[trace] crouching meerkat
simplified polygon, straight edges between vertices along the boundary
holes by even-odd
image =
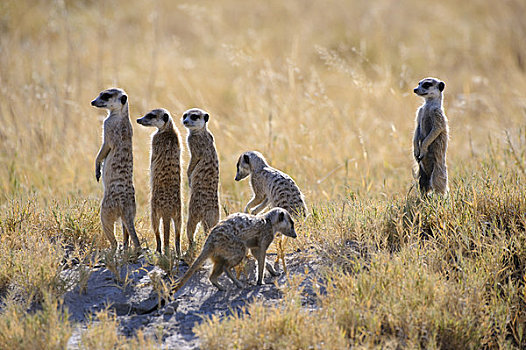
[[[263,275],[265,266],[273,276],[277,274],[265,261],[267,248],[273,240],[277,232],[293,238],[297,237],[294,227],[294,223],[288,212],[281,208],[274,208],[265,214],[257,216],[243,213],[237,213],[229,216],[214,227],[207,238],[200,254],[171,292],[176,293],[184,285],[204,262],[209,258],[213,261],[213,266],[209,281],[220,290],[225,290],[218,282],[219,277],[224,271],[237,287],[242,288],[242,283],[235,278],[232,269],[244,259],[249,248],[258,261],[258,273],[257,284],[261,285],[263,281]]]
[[[107,118],[103,121],[103,139],[102,146],[96,158],[95,165],[95,175],[98,182],[101,176],[101,168],[103,164],[102,174],[104,193],[101,205],[101,219],[103,230],[113,249],[117,248],[117,243],[114,233],[114,223],[120,218],[122,222],[124,247],[128,249],[128,241],[130,235],[136,249],[140,249],[140,243],[134,225],[136,210],[135,193],[133,181],[133,165],[132,142],[133,131],[129,116],[128,97],[124,90],[115,88],[102,91],[97,98],[92,101],[91,105],[99,108],[103,108],[109,111]]]
[[[155,234],[157,247],[157,252],[161,253],[161,241],[159,229],[161,218],[163,222],[163,241],[165,254],[169,253],[170,229],[171,221],[174,221],[175,235],[175,249],[178,256],[181,255],[180,241],[181,221],[181,210],[182,210],[180,189],[181,181],[181,168],[180,164],[181,154],[181,143],[179,135],[174,126],[172,118],[170,114],[166,109],[161,108],[152,110],[141,118],[137,119],[137,123],[147,127],[155,127],[159,130],[152,135],[150,171],[151,187],[151,196],[150,200],[151,208],[151,220],[152,228]]]
[[[187,173],[190,189],[190,197],[188,209],[187,234],[190,246],[193,247],[194,235],[197,224],[201,222],[206,233],[218,223],[220,217],[218,188],[219,184],[219,162],[213,136],[207,128],[207,124],[209,120],[209,114],[201,109],[193,108],[184,112],[182,119],[183,125],[189,130],[187,142],[190,153],[190,161],[188,167]]]
[[[443,94],[445,83],[435,78],[425,78],[419,82],[418,86],[414,89],[414,93],[424,98],[424,104],[418,109],[416,119],[416,128],[414,133],[413,146],[414,157],[418,165],[418,171],[417,176],[420,192],[424,195],[433,190],[441,194],[446,194],[448,190],[448,178],[446,162],[446,155],[448,140],[448,121],[442,106]]]
[[[285,209],[294,217],[304,217],[307,213],[304,197],[299,188],[291,177],[284,173],[270,166],[262,154],[256,151],[249,151],[243,153],[239,158],[237,164],[237,171],[235,180],[239,181],[251,175],[251,185],[253,192],[253,197],[245,207],[244,211],[248,213],[251,208],[253,208],[251,213],[256,214],[269,205],[272,207],[279,207]]]

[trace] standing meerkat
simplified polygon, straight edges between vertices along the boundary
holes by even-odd
[[[213,136],[208,130],[207,125],[209,118],[209,114],[202,110],[197,108],[187,110],[183,115],[182,120],[184,125],[189,131],[187,139],[187,143],[190,151],[190,161],[188,167],[187,173],[190,189],[190,197],[188,209],[187,234],[190,246],[193,246],[194,238],[194,234],[197,224],[201,222],[206,233],[218,223],[220,217],[218,188],[219,184],[219,162]]]
[[[101,165],[103,164],[102,174],[104,189],[104,194],[101,205],[101,219],[103,230],[113,249],[117,248],[117,243],[114,233],[114,224],[120,218],[122,222],[124,249],[127,249],[130,235],[136,249],[140,249],[140,243],[135,228],[134,223],[136,212],[135,192],[133,182],[133,165],[132,142],[133,131],[129,116],[128,98],[124,90],[115,88],[102,91],[97,98],[90,102],[92,106],[108,109],[109,113],[103,124],[103,142],[95,163],[95,175],[98,182],[101,176]]]
[[[425,78],[419,82],[419,85],[414,89],[414,93],[424,98],[425,102],[417,111],[416,126],[413,142],[413,151],[415,159],[418,165],[418,172],[417,176],[421,193],[424,195],[433,190],[441,194],[446,194],[448,190],[448,178],[446,162],[446,155],[448,140],[448,121],[442,106],[443,94],[445,83],[435,78]]]
[[[161,241],[159,227],[161,218],[163,222],[164,247],[165,255],[169,253],[170,227],[171,222],[173,219],[175,231],[175,247],[177,255],[181,256],[180,242],[181,220],[181,210],[182,210],[180,189],[181,179],[181,171],[180,160],[181,156],[180,139],[178,132],[174,127],[172,118],[168,110],[160,108],[152,110],[141,118],[137,119],[137,123],[147,127],[157,127],[158,131],[152,135],[152,140],[150,174],[151,182],[151,222],[153,230],[155,234],[157,246],[157,252],[161,253]]]
[[[249,201],[244,210],[247,214],[252,207],[252,214],[256,214],[262,210],[268,205],[272,207],[280,207],[288,211],[294,217],[305,217],[307,211],[303,195],[299,188],[291,177],[284,173],[270,166],[262,154],[256,151],[249,151],[243,153],[239,158],[237,164],[237,171],[235,180],[239,181],[251,175],[251,185],[253,192],[253,198]]]
[[[201,252],[195,261],[171,292],[175,293],[184,285],[204,262],[209,258],[213,261],[213,268],[209,278],[212,284],[220,290],[225,290],[218,282],[219,276],[224,272],[240,289],[244,285],[235,278],[232,269],[244,259],[249,248],[258,261],[258,275],[257,284],[261,285],[263,281],[263,274],[265,266],[273,276],[278,274],[265,262],[267,249],[277,232],[293,238],[297,237],[294,227],[294,223],[288,212],[281,208],[275,208],[265,214],[257,216],[243,213],[232,214],[213,228],[204,244]]]

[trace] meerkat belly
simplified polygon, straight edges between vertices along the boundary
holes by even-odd
[[[104,166],[105,196],[110,196],[116,198],[124,197],[124,199],[134,196],[133,175],[133,161],[130,153],[125,151],[116,149],[115,152],[111,152],[106,159]]]
[[[447,134],[443,132],[430,144],[428,151],[428,156],[431,158],[439,160],[445,157],[447,146]]]
[[[213,194],[217,196],[218,185],[219,175],[216,167],[206,164],[198,164],[192,173],[191,178],[192,190],[192,194],[196,193],[208,193]]]

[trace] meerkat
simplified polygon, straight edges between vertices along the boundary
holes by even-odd
[[[448,121],[442,106],[443,94],[445,83],[435,78],[425,78],[419,82],[418,86],[414,89],[414,93],[421,97],[425,100],[424,104],[418,109],[416,117],[416,125],[413,142],[413,149],[414,157],[418,165],[418,169],[417,176],[421,193],[425,196],[431,189],[441,194],[446,194],[448,190],[448,178],[446,162],[446,156],[448,141]]]
[[[249,151],[243,153],[239,158],[237,164],[237,171],[235,180],[239,181],[251,175],[251,185],[253,192],[253,197],[246,205],[244,210],[247,214],[252,207],[251,214],[257,214],[267,206],[276,207],[280,207],[287,210],[293,217],[304,217],[307,211],[303,194],[292,178],[286,174],[270,166],[262,154],[256,151]]]
[[[169,251],[170,229],[171,220],[174,222],[175,234],[175,247],[177,256],[181,256],[180,240],[181,222],[181,210],[182,210],[180,189],[181,181],[181,168],[180,164],[181,154],[181,143],[179,135],[174,126],[172,118],[170,114],[166,109],[161,108],[152,110],[141,118],[137,119],[138,124],[148,127],[157,127],[158,130],[152,136],[150,169],[151,187],[151,196],[150,200],[151,210],[151,220],[152,228],[155,234],[157,247],[156,248],[157,252],[161,254],[161,241],[159,227],[161,218],[163,222],[164,250],[167,255]]]
[[[265,266],[272,275],[277,275],[270,265],[265,263],[266,251],[273,240],[277,232],[292,238],[297,237],[294,227],[294,223],[289,213],[281,208],[274,208],[265,214],[257,216],[243,213],[232,214],[222,221],[212,229],[204,244],[200,254],[172,291],[173,294],[185,285],[185,284],[197,270],[209,257],[213,261],[213,266],[209,281],[222,292],[225,288],[218,283],[219,277],[224,271],[238,288],[243,288],[242,283],[234,277],[232,269],[244,259],[249,248],[258,261],[258,273],[257,284],[261,285],[263,281],[263,275]]]
[[[304,196],[292,178],[288,175],[270,166],[262,154],[256,151],[243,152],[239,158],[237,164],[237,171],[235,180],[240,181],[251,174],[251,185],[253,192],[253,197],[246,205],[244,210],[247,214],[252,207],[251,213],[255,215],[269,205],[272,207],[279,207],[285,209],[295,218],[305,217],[307,212]],[[284,254],[284,248],[285,242],[280,239],[277,243],[278,247],[276,261],[276,265],[281,259],[285,273],[287,271]]]
[[[201,109],[195,108],[187,110],[183,115],[182,118],[183,125],[189,130],[187,142],[190,153],[190,160],[187,172],[190,190],[190,197],[188,209],[187,236],[191,248],[194,242],[194,234],[197,224],[201,222],[206,233],[218,223],[220,217],[218,187],[219,185],[219,162],[213,136],[207,128],[207,124],[209,120],[209,114]]]
[[[133,131],[129,116],[128,96],[123,89],[113,88],[102,91],[97,98],[92,101],[91,105],[99,108],[103,108],[109,111],[107,118],[103,121],[103,142],[95,162],[95,177],[98,182],[101,176],[101,167],[103,163],[102,174],[104,193],[101,205],[101,219],[103,230],[113,249],[117,248],[117,243],[114,233],[114,224],[120,218],[122,222],[124,249],[128,249],[128,241],[130,235],[136,249],[140,249],[140,243],[134,225],[136,210],[135,193],[133,181],[133,165],[132,142]]]

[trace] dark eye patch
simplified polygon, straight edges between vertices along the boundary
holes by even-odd
[[[154,115],[152,113],[148,113],[145,117],[146,119],[150,119],[154,118]]]
[[[432,86],[432,83],[426,82],[422,84],[422,86],[425,90],[426,89]]]
[[[196,121],[199,119],[199,116],[195,114],[193,114],[190,116],[191,120]]]
[[[101,99],[106,101],[110,99],[113,96],[109,93],[103,93],[100,97]]]

